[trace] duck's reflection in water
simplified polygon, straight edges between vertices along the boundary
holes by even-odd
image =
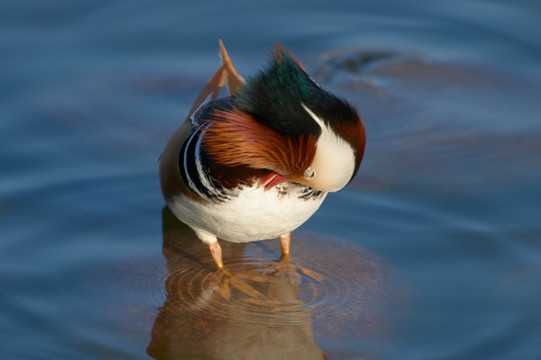
[[[278,265],[277,258],[279,251],[279,242],[258,242],[245,245],[221,242],[225,267],[231,273],[226,275],[216,272],[207,248],[196,237],[192,231],[177,220],[168,210],[164,210],[163,253],[167,261],[166,299],[153,325],[151,340],[147,350],[148,354],[157,359],[327,359],[315,340],[313,323],[316,318],[325,325],[321,326],[322,333],[340,326],[342,315],[355,322],[355,317],[352,313],[340,284],[331,280],[333,272],[318,272],[317,265],[312,262],[304,263],[304,258],[296,257],[300,263],[313,271],[307,274],[302,267]],[[310,243],[308,238],[293,248],[304,253],[312,251],[301,247]],[[345,306],[343,314],[338,316],[341,306]],[[277,249],[268,249],[275,244]],[[352,328],[360,325],[353,323]]]

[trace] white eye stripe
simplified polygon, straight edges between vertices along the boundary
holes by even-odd
[[[313,119],[320,127],[323,130],[321,131],[326,131],[327,129],[327,128],[323,121],[314,113],[303,103],[301,101],[301,105]]]
[[[326,125],[324,121],[308,108],[304,103],[299,103],[318,125],[321,129],[321,133],[317,139],[315,155],[311,165],[308,169],[312,168],[315,171],[313,177],[309,177],[310,173],[307,169],[304,175],[313,184],[315,188],[325,189],[325,191],[337,191],[347,184],[353,175],[355,162],[355,151],[351,145],[342,137],[336,133],[332,127]]]

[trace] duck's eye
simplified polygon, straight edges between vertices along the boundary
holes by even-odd
[[[316,172],[315,171],[312,167],[308,167],[305,172],[304,175],[305,178],[310,179],[315,177],[316,176]]]

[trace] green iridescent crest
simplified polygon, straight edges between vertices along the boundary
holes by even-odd
[[[309,117],[301,104],[302,102],[309,107],[314,106],[327,95],[306,73],[298,62],[284,49],[279,47],[274,54],[268,67],[254,77],[248,80],[247,84],[235,96],[235,103],[241,110],[254,116],[256,120],[274,129],[284,135],[296,135],[309,132],[318,134],[319,128]]]

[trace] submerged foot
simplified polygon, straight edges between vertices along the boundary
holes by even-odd
[[[285,275],[289,278],[292,283],[298,285],[302,283],[302,279],[301,274],[303,274],[319,283],[323,283],[323,277],[311,270],[297,262],[292,261],[289,255],[282,253],[280,260],[275,264],[270,267],[276,274]]]
[[[261,298],[265,296],[261,293],[252,286],[246,281],[262,283],[269,281],[263,275],[244,273],[238,273],[232,274],[229,270],[222,268],[214,273],[211,283],[217,287],[217,292],[225,299],[229,300],[231,297],[231,288],[233,288],[252,298]]]

